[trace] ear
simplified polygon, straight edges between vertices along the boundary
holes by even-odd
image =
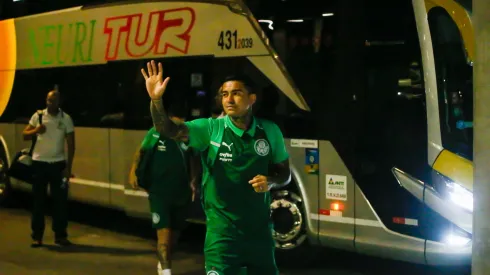
[[[251,105],[255,104],[255,103],[257,99],[257,95],[255,94],[250,94],[249,97]]]

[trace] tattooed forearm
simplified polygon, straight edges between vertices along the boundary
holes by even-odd
[[[156,129],[160,134],[170,138],[181,139],[186,135],[187,131],[187,127],[183,124],[177,124],[172,121],[169,117],[165,109],[161,100],[152,100],[150,106],[150,110],[153,122]]]
[[[291,180],[291,174],[289,166],[289,160],[285,160],[285,161],[274,165],[272,169],[272,175],[268,177],[267,178],[268,184],[270,188],[268,189],[274,189],[281,188],[289,184]]]
[[[157,250],[157,255],[160,262],[161,266],[163,270],[167,269],[171,269],[170,252],[170,248],[168,244],[162,243],[158,243]]]
[[[152,100],[150,103],[150,110],[153,122],[155,127],[158,132],[162,134],[166,132],[169,129],[166,129],[166,125],[170,119],[169,119],[163,106],[163,104],[161,100]],[[173,124],[171,121],[169,122]]]

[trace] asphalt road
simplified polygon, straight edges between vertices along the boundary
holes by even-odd
[[[120,275],[149,274],[156,274],[155,237],[150,222],[125,217],[122,213],[91,206],[76,204],[70,204],[70,213],[69,236],[75,244],[72,248],[61,248],[53,244],[53,234],[50,229],[52,219],[48,216],[43,248],[30,248],[30,224],[29,201],[28,196],[20,196],[16,205],[6,208],[0,208],[0,275],[57,275],[116,274]],[[279,266],[283,275],[383,275],[404,274],[435,275],[444,274],[465,275],[470,273],[468,269],[446,269],[442,270],[353,254],[325,249],[315,249],[314,255],[307,264],[300,259],[292,259],[288,264]],[[183,234],[175,255],[173,274],[192,275],[204,274],[202,248],[204,237],[204,227],[200,225],[191,225]]]

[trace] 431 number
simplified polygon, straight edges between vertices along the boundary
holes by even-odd
[[[233,48],[235,49],[248,48],[252,48],[253,44],[253,42],[252,38],[238,38],[237,30],[231,31],[232,30],[228,30],[224,31],[221,31],[219,36],[218,43],[218,48],[219,46],[222,50],[224,49],[229,50]]]

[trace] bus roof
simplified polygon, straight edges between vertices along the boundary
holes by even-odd
[[[120,60],[143,59],[147,60],[174,57],[203,56],[212,56],[216,58],[237,57],[245,57],[302,110],[310,109],[275,52],[269,44],[267,37],[249,10],[241,0],[235,1],[224,0],[208,1],[183,1],[161,0],[152,2],[136,1],[119,2],[92,6],[82,6],[3,21],[0,21],[0,42],[7,43],[14,62],[0,62],[0,71],[94,65]]]

